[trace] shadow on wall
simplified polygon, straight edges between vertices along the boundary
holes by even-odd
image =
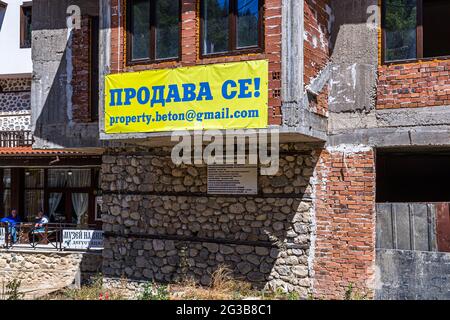
[[[312,225],[312,179],[319,153],[310,150],[302,153],[282,155],[279,175],[271,177],[259,176],[259,196],[206,196],[206,166],[175,166],[168,156],[105,156],[103,168],[103,188],[105,245],[103,270],[105,277],[118,284],[122,278],[132,282],[153,281],[170,283],[185,279],[194,279],[203,285],[210,285],[211,276],[219,266],[228,266],[236,279],[252,283],[257,288],[270,287],[299,292],[303,297],[307,296],[311,287],[311,278],[308,261],[310,252]]]
[[[81,95],[89,96],[89,81],[86,82],[86,73],[89,69],[89,65],[78,73],[80,77],[76,76],[75,69],[83,67],[80,62],[84,55],[89,53],[89,46],[78,48],[76,55],[73,49],[72,42],[73,34],[68,31],[66,19],[68,17],[67,8],[71,5],[80,5],[82,16],[90,15],[98,16],[98,1],[37,0],[33,2],[33,36],[32,47],[33,69],[32,94],[32,125],[36,141],[34,147],[39,148],[59,148],[96,147],[100,145],[98,123],[92,122],[81,123],[73,120],[74,112],[73,106],[75,98],[79,100]],[[74,92],[74,84],[83,85],[85,90],[81,92]],[[89,110],[89,97],[80,105],[85,110]],[[73,32],[80,32],[78,29]]]
[[[359,37],[359,40],[354,42],[355,44],[359,43],[362,45],[367,45],[360,37],[365,35],[363,34],[368,30],[364,30],[360,27],[367,29],[375,28],[372,31],[378,32],[374,24],[377,21],[376,18],[378,10],[378,0],[331,0],[330,2],[334,18],[332,27],[331,44],[332,50],[340,41],[340,32],[345,32],[344,28],[354,28],[354,31],[362,30],[353,34],[353,37],[357,38]],[[347,45],[352,45],[353,41],[347,41]],[[352,50],[349,46],[348,50]],[[347,34],[345,34],[346,38]]]

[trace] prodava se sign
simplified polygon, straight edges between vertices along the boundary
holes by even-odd
[[[268,62],[264,60],[198,66],[107,75],[105,81],[105,130],[107,134],[156,132],[162,131],[261,128],[266,128],[268,124]]]

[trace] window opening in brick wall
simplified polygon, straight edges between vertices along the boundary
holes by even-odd
[[[173,60],[178,59],[180,52],[180,6],[181,8],[180,0],[128,0],[127,5],[127,22],[128,42],[127,55],[128,63],[143,63],[167,60]]]
[[[443,39],[449,39],[450,35],[450,29],[443,22],[450,18],[450,2],[447,0],[384,0],[383,5],[382,23],[383,29],[383,56],[384,62],[391,62],[450,56],[450,42]]]
[[[419,152],[377,151],[376,168],[377,175],[376,184],[376,194],[377,202],[450,202],[450,151],[428,151],[424,150]]]
[[[263,25],[262,20],[263,4],[263,0],[201,0],[201,43],[202,47],[201,51],[203,56],[233,53],[241,53],[251,51],[260,51],[263,46]]]

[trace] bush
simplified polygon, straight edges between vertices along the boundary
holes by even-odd
[[[93,280],[89,285],[85,285],[78,289],[66,289],[58,293],[55,298],[59,300],[121,300],[125,298],[121,295],[119,291],[115,290],[105,290],[103,287],[103,280],[100,274],[93,279]]]
[[[168,287],[164,285],[159,284],[155,284],[150,282],[145,284],[143,292],[136,298],[139,300],[169,300],[169,294]]]
[[[19,289],[21,285],[21,280],[14,279],[7,282],[6,286],[3,285],[2,290],[1,297],[2,295],[2,300],[18,300],[23,299],[24,295],[23,293],[20,293]]]

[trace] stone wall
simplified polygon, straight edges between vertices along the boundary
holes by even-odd
[[[283,147],[280,162],[280,172],[275,176],[258,176],[259,193],[255,196],[230,196],[222,197],[206,195],[207,178],[205,166],[174,166],[166,150],[137,149],[111,150],[103,158],[102,175],[103,203],[103,229],[105,233],[105,242],[103,270],[105,278],[116,279],[125,278],[132,282],[155,280],[165,282],[172,282],[184,277],[193,278],[205,286],[210,283],[212,273],[221,265],[229,266],[236,278],[252,283],[256,287],[280,287],[288,291],[297,291],[305,298],[310,291],[311,283],[309,260],[311,235],[312,195],[311,179],[318,156],[317,146],[293,145]]]
[[[42,296],[48,293],[53,292],[78,282],[78,284],[101,272],[102,256],[97,253],[83,253],[30,250],[0,250],[0,282],[5,285],[9,280],[21,280],[21,284],[19,291],[25,294],[25,297],[34,299]]]
[[[30,93],[31,79],[25,78],[11,78],[9,79],[0,79],[0,131],[11,131],[30,130]]]

